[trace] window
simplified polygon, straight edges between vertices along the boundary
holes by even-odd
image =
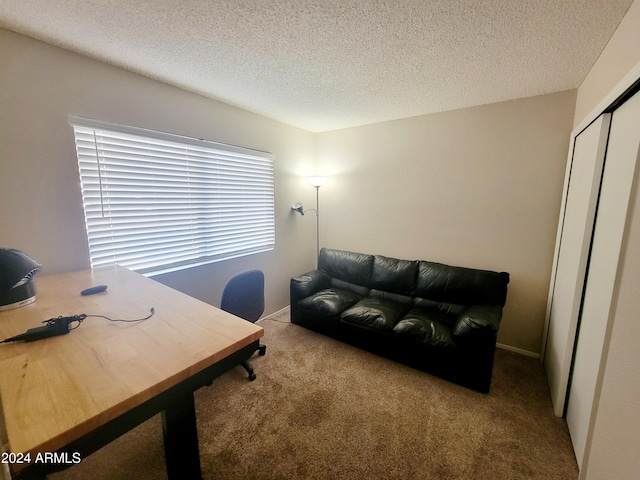
[[[116,263],[142,273],[156,273],[274,249],[275,245],[273,155],[267,153],[185,137],[125,126],[109,124],[73,116],[70,121],[74,129],[91,263],[93,267]]]

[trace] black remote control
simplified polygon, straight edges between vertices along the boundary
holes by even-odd
[[[81,291],[81,295],[85,296],[88,295],[99,293],[104,291],[107,289],[107,285],[96,285],[98,286],[91,287]]]

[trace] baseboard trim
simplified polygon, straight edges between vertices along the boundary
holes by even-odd
[[[280,314],[290,310],[290,306],[287,306],[277,311],[270,314],[259,319],[256,323],[258,323],[266,319],[269,319]]]
[[[499,343],[497,343],[496,346],[498,348],[516,353],[527,356],[535,358],[540,359],[540,353],[533,352],[522,349],[515,347]]]

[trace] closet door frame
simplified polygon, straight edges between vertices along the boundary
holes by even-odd
[[[640,79],[640,63],[637,63],[618,83],[572,131],[571,136],[561,205],[552,268],[546,313],[540,357],[540,361],[544,362],[547,351],[547,347],[554,290],[559,257],[565,209],[574,149],[576,137],[601,115],[611,110],[618,100],[631,90]],[[563,402],[554,402],[554,415],[561,417],[565,415],[565,401],[568,382],[564,386]],[[569,364],[558,367],[569,373],[571,366],[572,356],[567,360]],[[574,345],[576,330],[574,329],[572,335],[568,340],[568,344]],[[553,372],[555,376],[560,372]],[[598,391],[595,396],[600,396]]]
[[[611,119],[611,114],[602,114],[575,137],[571,156],[568,166],[563,199],[561,222],[562,226],[558,229],[556,262],[548,303],[549,326],[545,336],[547,345],[544,360],[555,415],[560,416],[564,413],[576,337],[577,333],[592,238]]]
[[[596,408],[596,394],[599,390],[606,359],[607,346],[610,342],[613,317],[612,310],[614,294],[624,235],[628,222],[629,206],[636,177],[640,147],[640,90],[612,112],[611,127],[601,185],[599,202],[594,228],[587,276],[584,286],[584,296],[580,317],[567,397],[565,414],[579,466],[583,465],[584,455],[591,438]]]

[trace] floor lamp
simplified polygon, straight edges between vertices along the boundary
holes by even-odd
[[[307,178],[311,185],[315,187],[316,191],[316,209],[310,209],[306,210],[307,211],[314,211],[316,215],[316,237],[317,255],[319,256],[320,247],[319,246],[319,190],[321,186],[325,184],[327,177],[319,176],[312,176]],[[291,209],[303,215],[304,215],[305,211],[300,202],[296,202]]]

